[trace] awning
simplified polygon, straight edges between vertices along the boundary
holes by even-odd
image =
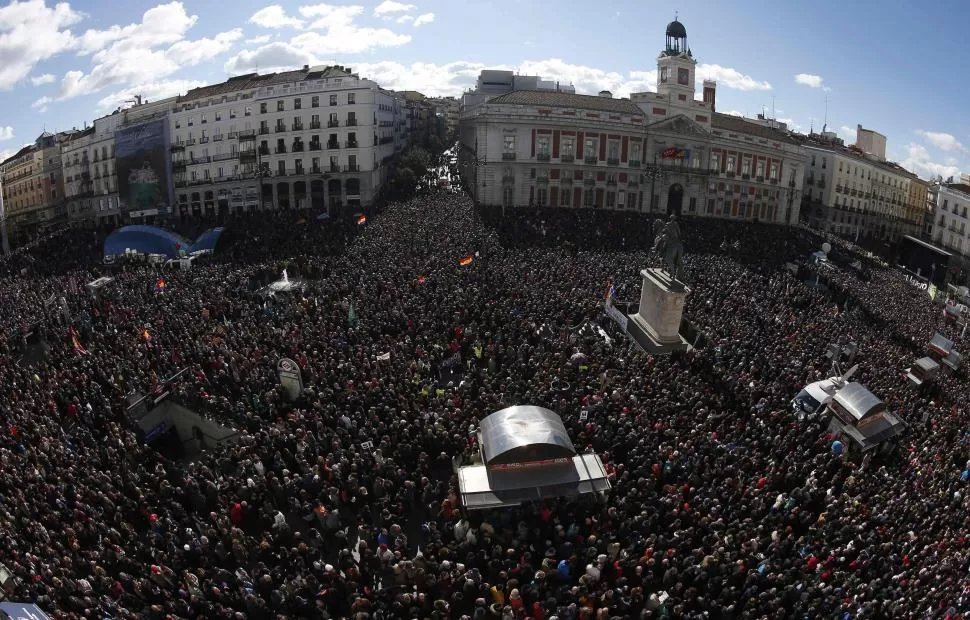
[[[531,501],[605,491],[611,488],[605,469],[598,455],[584,454],[573,457],[562,464],[513,470],[493,471],[483,465],[462,467],[458,472],[462,505],[469,510],[478,510],[506,506],[512,506]]]

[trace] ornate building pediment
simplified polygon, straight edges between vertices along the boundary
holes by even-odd
[[[648,126],[649,133],[657,133],[659,132],[677,134],[685,136],[709,138],[711,133],[702,126],[684,115],[679,115],[656,122]]]

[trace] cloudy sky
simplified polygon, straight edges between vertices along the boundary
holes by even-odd
[[[969,47],[961,26],[970,16],[970,5],[962,2],[892,3],[819,0],[810,4],[752,0],[741,3],[695,0],[689,3],[660,0],[620,0],[611,2],[515,0],[422,0],[337,4],[196,0],[157,3],[141,0],[127,2],[27,0],[0,5],[0,155],[14,151],[44,130],[64,130],[110,112],[139,93],[151,101],[244,72],[268,72],[307,65],[339,62],[391,89],[414,89],[429,95],[461,95],[482,68],[508,68],[574,85],[581,94],[607,89],[619,96],[655,88],[656,57],[663,44],[664,28],[679,7],[698,66],[698,77],[718,80],[718,111],[754,116],[764,109],[801,131],[820,128],[827,116],[828,127],[853,142],[857,122],[887,134],[890,157],[925,177],[970,171],[970,123],[962,113],[964,83],[948,79],[961,73]]]

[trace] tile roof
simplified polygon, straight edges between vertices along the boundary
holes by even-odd
[[[742,117],[714,112],[712,119],[712,128],[722,130],[746,134],[752,136],[790,144],[798,143],[793,139],[786,132],[757,124],[746,120]]]
[[[549,90],[518,90],[489,99],[487,103],[496,104],[557,107],[562,108],[574,108],[597,111],[644,116],[640,108],[628,99],[617,99],[588,95],[582,95]]]
[[[333,77],[345,77],[353,75],[344,68],[333,66],[328,66],[321,69],[301,69],[261,75],[257,73],[250,73],[232,77],[221,83],[201,87],[190,90],[183,96],[178,99],[183,102],[212,97],[241,90],[259,88],[264,86]]]

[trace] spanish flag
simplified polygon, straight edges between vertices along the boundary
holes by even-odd
[[[362,214],[360,214],[359,216],[358,214],[356,221],[357,225],[363,225],[367,220],[366,216]]]
[[[417,283],[420,284],[424,284],[426,281],[426,276],[421,275],[423,276],[417,276]]]
[[[459,259],[459,265],[461,266],[465,266],[469,265],[474,261],[473,256],[469,255]]]

